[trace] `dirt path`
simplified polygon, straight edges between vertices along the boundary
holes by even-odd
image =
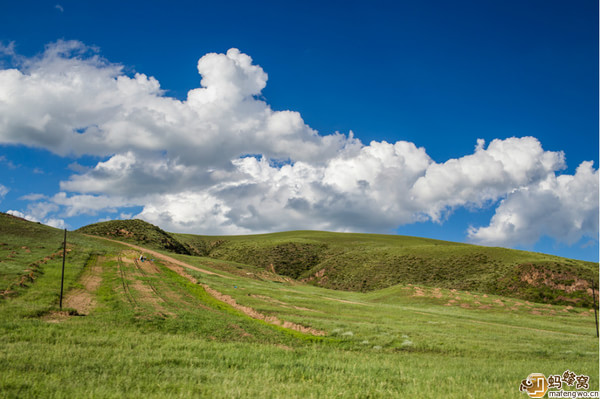
[[[83,316],[87,315],[95,308],[96,304],[94,296],[102,281],[102,270],[103,257],[97,257],[91,265],[89,269],[84,271],[78,282],[84,287],[73,289],[66,293],[63,299],[63,307],[69,309],[75,310],[77,315]],[[43,320],[50,323],[58,323],[67,319],[72,315],[67,311],[54,311],[42,317]]]
[[[206,310],[211,309],[199,302],[195,298],[185,291],[174,290],[167,284],[163,283],[163,272],[154,262],[148,261],[142,262],[138,260],[139,252],[132,250],[124,250],[118,256],[117,268],[123,288],[124,298],[140,313],[138,317],[145,317],[149,315],[158,315],[164,317],[177,317],[177,311],[182,305],[186,308],[200,308]],[[166,267],[172,269],[177,268],[184,272],[183,267],[170,264]]]
[[[118,267],[125,295],[127,299],[137,311],[146,316],[151,315],[158,315],[164,317],[174,317],[175,313],[171,311],[168,297],[172,297],[174,294],[170,289],[160,284],[160,270],[151,262],[139,262],[137,259],[138,255],[136,251],[129,250],[121,252],[118,256]]]
[[[79,315],[88,315],[95,306],[94,294],[101,284],[102,278],[102,269],[101,264],[103,260],[102,258],[96,258],[88,270],[83,273],[79,281],[83,286],[83,288],[77,288],[68,292],[64,299],[63,303],[63,307],[75,309]]]
[[[300,332],[317,336],[324,336],[327,332],[308,327],[295,323],[281,320],[274,316],[267,316],[250,307],[238,304],[232,297],[221,293],[205,284],[201,284],[206,291],[217,300],[224,302],[252,318],[265,321],[265,322],[282,327],[295,330]],[[145,253],[147,253],[166,262],[165,266],[187,279],[195,284],[199,283],[197,279],[185,272],[184,268],[198,271],[206,274],[218,276],[229,279],[230,277],[199,268],[173,258],[155,251],[149,250],[143,247],[132,244],[106,238],[102,237],[87,235],[91,237],[97,238],[125,245]]]
[[[286,328],[295,330],[307,334],[311,334],[317,336],[322,336],[326,335],[326,331],[319,330],[309,327],[303,326],[299,324],[287,321],[283,321],[274,316],[267,316],[250,307],[238,304],[233,297],[221,293],[211,288],[205,284],[201,284],[208,293],[215,298],[230,305],[236,309],[251,317],[252,318],[262,320],[268,323]]]
[[[133,244],[125,242],[97,236],[90,235],[86,235],[86,236],[105,240],[125,245],[145,253],[150,254],[154,257],[171,263],[177,265],[206,274],[211,275],[216,275],[225,278],[229,279],[231,277],[217,273],[193,266],[164,254]]]

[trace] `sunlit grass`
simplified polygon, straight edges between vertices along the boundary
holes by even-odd
[[[200,282],[261,313],[326,331],[326,337],[314,337],[253,319],[208,294],[201,285],[193,283],[171,270],[167,262],[156,260],[159,273],[145,275],[130,262],[119,261],[119,256],[136,257],[127,247],[70,233],[70,249],[66,266],[65,292],[81,286],[80,278],[95,261],[100,261],[102,282],[95,292],[96,306],[88,316],[57,316],[62,258],[58,257],[45,263],[34,281],[13,296],[0,301],[0,397],[74,398],[78,397],[127,398],[201,397],[210,398],[377,398],[404,397],[493,398],[522,397],[517,387],[530,373],[561,374],[566,369],[591,376],[590,389],[598,390],[598,345],[592,313],[587,309],[547,305],[473,291],[453,290],[433,286],[403,284],[366,293],[330,290],[283,280],[233,262],[181,255],[176,257],[204,269],[218,272],[225,277],[186,270]],[[59,248],[62,235],[44,228],[23,234],[51,253]],[[18,245],[20,238],[5,230],[0,240]],[[123,276],[130,283],[132,303],[123,288]],[[32,251],[32,260],[47,255]]]

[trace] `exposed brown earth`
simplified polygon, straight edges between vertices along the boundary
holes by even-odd
[[[286,328],[317,336],[322,336],[326,335],[326,331],[319,330],[309,327],[303,326],[299,324],[287,321],[283,321],[274,316],[267,316],[250,307],[238,304],[232,297],[221,293],[211,288],[205,284],[201,284],[206,291],[208,293],[215,298],[230,305],[236,309],[253,318],[265,321],[265,322]]]
[[[251,317],[257,319],[262,320],[268,323],[286,328],[295,330],[300,332],[317,336],[324,336],[327,332],[316,329],[288,321],[281,320],[274,316],[267,316],[250,307],[238,304],[232,297],[221,293],[205,284],[201,284],[207,293],[208,293],[216,299],[226,303],[238,310]],[[185,272],[184,268],[190,269],[211,275],[215,275],[226,278],[230,277],[193,266],[163,254],[136,245],[102,237],[90,236],[122,244],[151,255],[162,260],[166,267],[174,271],[187,279],[193,283],[199,284],[197,279]]]
[[[582,290],[587,292],[591,297],[592,291],[589,281],[578,278],[577,276],[571,273],[557,273],[549,270],[536,268],[532,268],[523,272],[520,277],[522,281],[534,286],[539,286],[543,285],[555,289],[564,291],[568,293]],[[569,281],[572,283],[568,284],[564,281]]]
[[[5,289],[0,291],[0,297],[9,297],[17,292],[13,290],[18,286],[21,287],[25,287],[34,282],[38,275],[40,271],[41,266],[49,261],[54,259],[57,257],[62,257],[63,249],[45,257],[44,258],[29,264],[27,269],[24,270],[24,274],[20,276],[17,280],[12,283]],[[23,249],[27,252],[31,252],[28,247],[25,246],[20,248]],[[12,258],[11,254],[18,254],[16,251],[12,251],[7,257]],[[67,252],[71,252],[71,249],[67,247]]]
[[[90,237],[98,238],[128,246],[144,253],[152,255],[154,257],[176,265],[182,266],[192,270],[198,271],[205,274],[213,275],[217,275],[224,278],[230,278],[224,275],[203,269],[188,264],[171,257],[149,249],[138,246],[134,244],[124,242],[103,237],[88,235]]]
[[[79,315],[87,315],[95,307],[96,303],[94,299],[94,295],[101,283],[102,279],[102,269],[101,264],[103,259],[98,257],[88,270],[84,272],[79,282],[83,285],[83,288],[77,288],[67,293],[64,300],[64,307],[75,309]]]
[[[141,264],[146,263],[153,263],[151,262],[139,262],[137,259],[138,254],[133,251],[123,251],[119,256],[119,266],[121,270],[121,277],[123,280],[123,286],[130,300],[139,311],[146,309],[151,309],[150,313],[155,315],[166,316],[175,316],[175,314],[167,309],[166,300],[148,276],[145,269],[152,270],[158,272],[154,265],[142,267]]]
[[[79,281],[83,288],[76,288],[66,293],[63,302],[63,308],[72,309],[76,315],[87,315],[93,310],[96,304],[94,296],[102,281],[102,266],[103,258],[99,257],[94,262],[82,275]],[[68,319],[73,313],[67,310],[63,311],[51,312],[43,317],[42,319],[50,323],[58,323]]]

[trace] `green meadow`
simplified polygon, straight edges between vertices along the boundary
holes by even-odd
[[[298,231],[277,236],[207,237],[171,234],[143,225],[106,225],[68,234],[63,310],[59,308],[63,231],[0,214],[0,397],[13,398],[39,397],[48,398],[172,398],[404,398],[524,398],[518,386],[530,373],[561,374],[566,370],[590,377],[590,390],[598,390],[599,359],[593,308],[587,305],[585,292],[556,294],[568,275],[575,283],[597,278],[597,271],[589,263],[515,251],[477,248],[414,238],[404,238],[404,246],[385,236],[351,235]],[[555,281],[546,286],[527,285],[513,279],[525,270],[523,265],[553,270]],[[444,279],[446,259],[459,258],[469,271],[470,281]],[[138,245],[141,249],[82,234],[86,232]],[[497,265],[505,274],[499,276],[488,265]],[[509,273],[510,281],[493,284]],[[451,263],[459,276],[461,263]],[[405,262],[384,263],[389,258]],[[444,258],[443,265],[433,259]],[[482,277],[475,279],[478,268]]]

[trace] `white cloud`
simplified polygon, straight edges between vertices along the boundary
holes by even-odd
[[[597,237],[598,231],[599,179],[598,170],[594,170],[591,162],[583,162],[577,169],[575,175],[549,176],[533,185],[513,191],[498,206],[489,226],[469,229],[469,238],[479,244],[510,246],[521,244],[528,245],[534,244],[541,236],[548,236],[571,245],[584,237]]]
[[[251,232],[233,223],[226,215],[231,209],[227,204],[205,192],[182,192],[175,194],[168,194],[150,198],[144,209],[137,217],[159,224],[163,229],[174,231],[183,231],[198,232],[197,226],[204,226],[205,231],[213,231],[222,234],[231,234],[246,233]]]
[[[444,210],[468,204],[480,206],[487,201],[493,201],[517,188],[526,186],[536,182],[565,167],[564,153],[544,151],[539,141],[533,137],[513,138],[502,140],[493,140],[485,150],[483,140],[479,140],[474,154],[450,160],[442,164],[433,164],[428,167],[426,173],[416,181],[410,192],[412,199],[417,202],[426,205],[423,211],[434,220],[439,220]]]
[[[4,156],[0,156],[0,162],[1,164],[5,164],[9,169],[15,169],[19,166],[16,166],[13,162],[9,160]]]
[[[223,167],[232,159],[247,153],[260,153],[270,157],[314,161],[333,155],[348,140],[344,135],[320,136],[305,123],[296,111],[274,111],[263,101],[256,98],[266,84],[267,76],[259,66],[253,65],[250,57],[233,48],[225,54],[207,54],[198,61],[198,69],[202,74],[202,87],[190,91],[186,101],[165,97],[157,80],[139,73],[132,77],[124,76],[121,66],[110,63],[96,55],[89,55],[93,50],[76,41],[61,41],[49,46],[41,57],[23,61],[21,70],[9,69],[0,71],[0,143],[21,144],[44,148],[59,154],[111,156],[115,154],[134,153],[138,157],[154,157],[164,154],[186,166]]]
[[[6,45],[2,42],[0,42],[0,55],[5,55],[11,57],[12,57],[16,56],[15,47],[15,42],[13,41],[14,42],[10,42]]]
[[[390,231],[399,225],[427,219],[438,221],[444,212],[449,213],[454,207],[469,205],[474,207],[514,195],[515,190],[525,190],[553,179],[562,182],[574,177],[567,175],[556,177],[555,172],[565,166],[562,153],[544,151],[536,139],[527,137],[520,139],[495,140],[486,148],[481,141],[473,154],[450,160],[443,164],[434,163],[422,148],[417,148],[413,143],[399,142],[394,144],[373,142],[369,145],[341,152],[324,165],[314,165],[302,162],[280,166],[273,165],[265,158],[246,157],[233,161],[238,173],[231,173],[226,181],[196,191],[149,198],[140,217],[160,225],[167,225],[176,230],[236,233],[274,231],[303,228],[344,231]],[[531,218],[527,224],[539,232],[532,236],[536,241],[543,231],[537,218]],[[565,190],[575,196],[574,186],[561,185],[556,191]],[[569,217],[573,219],[584,210],[576,209]],[[593,212],[593,198],[588,208],[586,212]],[[590,192],[590,188],[581,186],[580,191]],[[582,234],[589,235],[591,230],[581,229]]]
[[[24,213],[16,210],[9,210],[5,213],[36,223],[41,223],[53,227],[63,229],[67,227],[66,223],[61,219],[53,218],[49,218],[42,220],[33,215]]]
[[[128,200],[119,197],[99,195],[73,195],[69,197],[65,192],[59,192],[50,199],[50,204],[54,206],[61,206],[65,208],[64,213],[65,217],[71,217],[84,214],[87,215],[94,215],[101,211],[104,212],[116,213],[119,208],[132,206],[136,204]]]
[[[597,180],[594,198],[589,176],[598,176],[591,164],[582,164],[575,175],[556,175],[566,167],[564,153],[543,150],[541,143],[534,137],[497,139],[487,145],[479,139],[473,153],[437,164],[424,149],[406,141],[391,143],[374,141],[366,146],[350,134],[321,135],[307,125],[297,111],[275,111],[260,97],[269,76],[249,56],[231,48],[226,54],[209,53],[198,60],[201,87],[191,90],[184,101],[166,97],[157,80],[143,74],[125,75],[121,66],[102,59],[95,50],[75,41],[60,41],[48,46],[42,55],[28,60],[15,56],[20,68],[0,70],[0,144],[18,144],[43,148],[60,155],[90,155],[102,158],[94,167],[83,167],[75,162],[68,167],[75,173],[60,183],[60,192],[29,205],[27,214],[40,220],[120,212],[127,207],[142,206],[139,217],[172,231],[223,234],[308,229],[385,232],[404,224],[425,220],[442,221],[456,208],[491,206],[502,200],[489,226],[470,229],[469,238],[480,243],[521,243],[537,240],[543,233],[570,243],[584,236],[596,237],[598,213]],[[528,214],[519,207],[535,204],[545,212]],[[595,214],[596,224],[587,222]],[[586,197],[585,205],[575,202]]]
[[[15,210],[8,210],[6,213],[10,215],[11,215],[25,219],[30,221],[37,222],[38,222],[38,220],[29,215],[27,215],[19,211]]]
[[[0,185],[0,202],[3,199],[10,190],[9,188],[1,184]]]
[[[20,200],[31,201],[38,201],[44,199],[48,198],[47,197],[45,194],[37,193],[32,193],[27,195],[26,195],[19,198]]]
[[[64,229],[68,227],[67,226],[64,220],[55,218],[49,218],[44,221],[43,224],[60,229]]]

